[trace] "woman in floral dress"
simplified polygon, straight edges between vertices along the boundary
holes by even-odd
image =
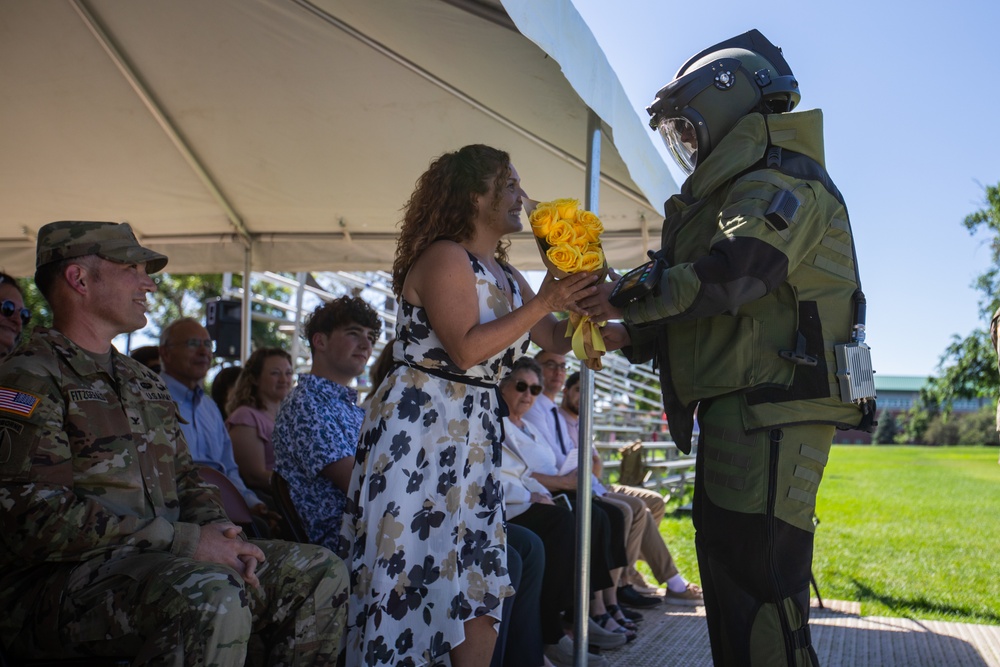
[[[352,592],[348,609],[347,665],[450,665],[461,667],[489,665],[503,598],[513,594],[506,568],[502,486],[499,480],[503,409],[497,385],[515,359],[527,350],[529,332],[542,346],[568,350],[564,325],[550,313],[573,307],[577,300],[594,292],[595,276],[581,273],[556,282],[548,275],[536,296],[521,274],[507,263],[503,236],[521,230],[522,196],[518,175],[505,152],[477,144],[437,158],[420,178],[404,213],[393,269],[393,286],[399,302],[393,369],[377,389],[361,431],[342,532],[351,551],[343,556],[352,568]]]

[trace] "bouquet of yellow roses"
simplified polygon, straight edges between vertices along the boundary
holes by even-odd
[[[543,262],[552,274],[558,279],[581,271],[591,271],[599,274],[599,280],[603,280],[607,272],[606,261],[600,241],[603,226],[597,215],[581,208],[578,201],[573,199],[559,199],[548,202],[537,203],[530,200],[526,202],[532,231],[540,250]],[[601,358],[606,351],[599,324],[586,317],[571,312],[569,316],[570,322],[566,333],[567,337],[572,337],[572,348],[578,359],[594,371],[602,368]]]

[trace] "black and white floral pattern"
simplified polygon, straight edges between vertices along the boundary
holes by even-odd
[[[446,665],[448,652],[464,640],[464,621],[484,614],[499,618],[502,599],[513,594],[506,566],[502,484],[499,478],[502,430],[499,392],[480,383],[497,383],[517,358],[526,352],[529,341],[527,333],[506,350],[463,372],[451,360],[433,330],[424,309],[400,302],[394,358],[399,364],[376,391],[361,431],[341,540],[351,551],[342,555],[352,568],[352,591],[348,614],[347,665]],[[513,309],[493,276],[470,254],[479,296],[481,322],[495,320]],[[521,296],[509,272],[506,276],[516,307],[521,306]],[[421,369],[460,377],[450,380]],[[481,384],[460,381],[462,375]]]

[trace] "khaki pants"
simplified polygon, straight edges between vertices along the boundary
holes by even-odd
[[[659,526],[665,514],[665,504],[662,497],[659,493],[638,487],[611,485],[608,495],[622,502],[628,503],[633,513],[632,531],[629,536],[627,548],[629,563],[623,583],[643,585],[642,576],[635,570],[635,561],[645,560],[657,582],[664,583],[678,572],[668,548],[659,532]]]

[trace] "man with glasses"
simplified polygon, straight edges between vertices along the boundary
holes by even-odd
[[[228,477],[244,497],[253,514],[263,518],[272,531],[280,524],[281,517],[267,506],[242,480],[234,457],[232,443],[219,408],[203,388],[204,380],[213,362],[214,343],[206,329],[193,318],[182,318],[165,327],[161,332],[160,345],[161,375],[183,418],[181,426],[194,462],[217,469]]]
[[[263,642],[267,665],[335,665],[346,613],[347,571],[343,563],[323,547],[277,541],[247,541],[225,514],[217,488],[205,484],[192,461],[167,387],[158,375],[112,347],[113,338],[146,325],[146,296],[157,288],[149,276],[165,267],[167,257],[141,246],[127,224],[67,221],[46,225],[37,232],[36,283],[53,310],[54,328],[36,328],[22,347],[0,365],[0,605],[0,639],[6,656],[17,660],[125,656],[136,664],[244,666],[251,636]]]

